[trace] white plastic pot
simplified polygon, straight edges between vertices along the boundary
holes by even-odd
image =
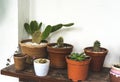
[[[46,76],[47,75],[49,70],[50,60],[46,59],[48,61],[45,63],[39,63],[39,60],[41,59],[35,59],[34,62],[34,66],[35,74],[38,76]]]

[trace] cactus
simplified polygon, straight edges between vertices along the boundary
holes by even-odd
[[[63,47],[64,45],[64,41],[63,37],[59,37],[57,41],[57,46],[59,47]]]
[[[87,57],[84,53],[84,52],[80,53],[73,53],[70,55],[69,56],[70,59],[78,61],[82,61],[90,57],[88,55]]]
[[[93,50],[93,51],[98,52],[102,51],[101,50],[100,46],[100,42],[96,40],[94,43]]]
[[[25,29],[28,34],[33,35],[34,32],[38,30],[40,30],[41,26],[42,26],[42,22],[38,25],[37,21],[31,21],[30,24],[26,23],[24,25]]]
[[[37,21],[31,21],[30,24],[26,23],[25,22],[24,27],[26,31],[26,32],[32,36],[32,42],[39,43],[40,43],[41,39],[41,34],[40,29],[42,25],[42,21],[39,25]]]
[[[38,21],[31,21],[30,24],[26,23],[24,25],[26,32],[32,36],[32,42],[37,43],[39,44],[42,40],[46,40],[46,39],[50,34],[50,33],[54,32],[58,30],[64,26],[65,27],[69,27],[73,25],[74,25],[74,23],[62,24],[58,24],[53,26],[49,25],[48,24],[43,32],[40,31],[41,25],[42,27],[42,21],[39,25],[37,22]]]

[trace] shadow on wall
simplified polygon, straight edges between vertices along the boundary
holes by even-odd
[[[9,1],[11,0],[0,0],[0,25],[2,22],[2,20],[3,22],[6,16],[7,11],[9,7],[8,8],[9,4]]]

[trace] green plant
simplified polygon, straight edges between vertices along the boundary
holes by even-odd
[[[64,45],[64,41],[63,37],[59,37],[57,41],[57,46],[59,47],[63,47]]]
[[[100,42],[97,40],[94,42],[93,51],[98,52],[102,51],[101,50],[100,46]]]
[[[13,55],[18,54],[16,55],[21,55],[18,53],[21,53],[17,50],[13,53],[15,54],[11,55],[8,59],[7,57],[7,61],[6,66],[9,66],[11,63],[11,59],[13,56]]]
[[[32,35],[32,42],[39,43],[43,40],[47,40],[46,39],[49,35],[49,34],[54,32],[58,30],[64,26],[64,27],[68,27],[74,25],[74,23],[64,24],[58,24],[53,26],[49,25],[46,26],[44,31],[42,32],[41,33],[40,29],[42,25],[42,21],[39,25],[37,22],[38,21],[31,21],[31,23],[30,24],[26,23],[24,24],[25,30],[26,30],[28,34]]]
[[[120,65],[114,65],[114,67],[119,68],[120,68]]]
[[[84,52],[80,53],[73,53],[70,55],[69,56],[70,59],[78,61],[82,61],[88,58],[90,56],[86,56],[84,53]]]

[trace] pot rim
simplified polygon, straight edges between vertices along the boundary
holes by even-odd
[[[58,43],[48,43],[47,46],[48,48],[59,49],[69,49],[73,48],[73,45],[72,44],[64,43],[62,44],[67,45],[71,47],[66,48],[56,48],[50,47],[56,45]]]
[[[90,56],[89,59],[86,59],[82,61],[78,61],[74,60],[68,58],[68,56],[65,57],[67,62],[68,63],[77,65],[78,63],[78,65],[89,64],[92,58]]]
[[[34,60],[34,63],[37,64],[42,65],[51,63],[50,62],[50,60],[45,58],[38,58]],[[45,63],[38,63],[37,61],[41,59],[46,59],[48,61]]]
[[[47,47],[48,42],[47,44],[46,42],[46,45],[33,45],[29,44],[29,45],[25,43],[27,42],[31,42],[33,40],[31,39],[25,39],[23,40],[22,40],[19,42],[20,46],[24,47],[35,48],[40,48]]]

